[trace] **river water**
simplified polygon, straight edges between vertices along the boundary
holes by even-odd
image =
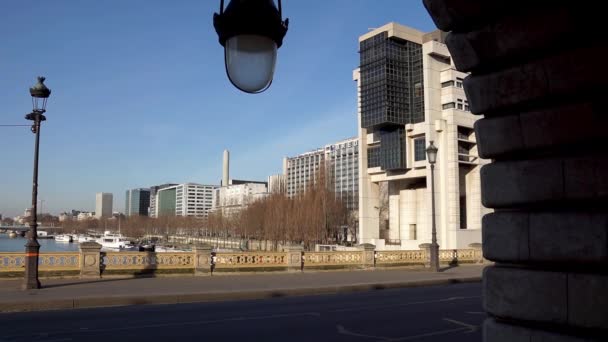
[[[80,244],[76,243],[58,242],[53,239],[39,239],[38,241],[41,246],[40,252],[52,252],[75,251],[79,251],[78,245]],[[10,238],[8,234],[0,233],[0,252],[24,252],[27,239],[22,237]]]

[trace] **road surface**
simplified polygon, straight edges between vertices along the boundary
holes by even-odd
[[[88,342],[147,341],[385,341],[481,341],[481,324],[485,317],[481,307],[481,287],[479,283],[384,290],[346,294],[280,298],[247,301],[186,304],[154,305],[0,314],[0,341],[84,341]]]

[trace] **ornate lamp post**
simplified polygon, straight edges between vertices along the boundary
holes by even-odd
[[[281,0],[278,0],[278,10],[273,0],[232,0],[224,10],[224,1],[220,0],[220,13],[215,13],[213,19],[215,29],[219,37],[220,44],[224,46],[226,71],[229,79],[233,85],[242,91],[249,93],[261,93],[271,85],[275,68],[277,52],[281,45],[288,28],[288,19],[282,20]]]
[[[429,145],[426,150],[426,151],[431,169],[431,181],[432,203],[432,239],[430,247],[430,267],[432,271],[439,272],[439,246],[437,242],[436,233],[435,203],[434,167],[436,160],[438,149],[431,140]]]
[[[38,77],[38,83],[29,89],[32,99],[33,111],[25,116],[26,119],[33,121],[31,131],[36,135],[35,144],[32,197],[32,212],[30,224],[30,230],[28,234],[28,241],[25,246],[26,253],[25,268],[25,276],[23,285],[23,289],[36,289],[40,288],[40,283],[38,279],[38,258],[40,246],[37,240],[37,209],[38,175],[39,143],[41,122],[47,120],[44,116],[47,100],[52,91],[44,85],[45,77]]]

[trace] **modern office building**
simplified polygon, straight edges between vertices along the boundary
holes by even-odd
[[[193,183],[186,183],[176,185],[166,186],[156,191],[155,208],[155,217],[164,216],[180,216],[207,217],[209,211],[212,207],[213,199],[213,191],[218,187],[214,185],[205,185]]]
[[[157,194],[159,190],[165,188],[177,185],[178,184],[169,183],[153,186],[150,187],[150,202],[148,211],[148,215],[151,217],[157,217]]]
[[[100,218],[108,218],[112,217],[113,207],[113,193],[97,193],[96,196],[95,217],[99,219]]]
[[[135,189],[131,189],[126,191],[125,198],[125,216],[148,216],[148,213],[150,205],[150,189],[146,188],[139,188]]]
[[[355,211],[358,207],[358,170],[359,150],[358,152],[359,139],[356,137],[326,145],[321,148],[292,157],[288,158],[284,161],[288,196],[292,197],[306,190],[306,187],[315,182],[320,175],[321,169],[327,175],[329,180],[328,185],[332,187],[337,195],[343,200],[347,208]]]
[[[184,183],[186,184],[181,184],[176,187],[176,205],[175,210],[177,216],[184,216],[207,217],[209,210],[211,210],[213,202],[213,193],[217,186],[215,185],[205,185],[193,183]]]
[[[473,125],[477,118],[470,113],[462,84],[466,74],[456,71],[444,41],[445,33],[438,31],[426,33],[394,23],[390,23],[359,37],[360,67],[352,73],[358,87],[359,161],[359,243],[374,243],[378,249],[417,249],[421,243],[429,243],[431,238],[431,170],[426,158],[425,149],[432,140],[438,149],[435,178],[437,237],[441,249],[467,248],[470,243],[481,242],[481,218],[488,210],[481,205],[479,171],[484,161],[478,158]],[[384,204],[389,209],[385,218],[380,215]],[[380,225],[380,220],[389,220],[386,224]]]

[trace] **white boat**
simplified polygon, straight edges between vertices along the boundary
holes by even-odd
[[[79,234],[81,235],[77,235],[77,236],[76,240],[80,243],[85,242],[96,242],[97,240],[98,239],[92,236],[86,235]]]
[[[105,231],[103,236],[97,239],[97,242],[102,245],[102,249],[109,249],[116,250],[129,249],[133,247],[129,240],[125,237],[120,234],[111,233],[110,231]]]
[[[171,253],[178,252],[187,252],[186,250],[170,246],[155,246],[155,252],[173,252]]]
[[[54,239],[58,242],[69,242],[69,243],[73,242],[73,238],[71,235],[61,234],[60,235],[56,235]]]

